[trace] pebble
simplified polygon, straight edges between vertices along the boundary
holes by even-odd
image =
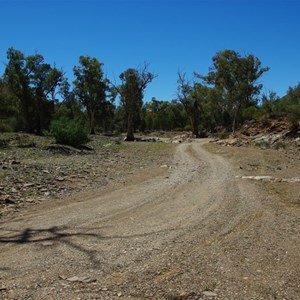
[[[209,297],[215,297],[218,295],[216,293],[209,291],[206,291],[202,292],[204,296]]]
[[[54,243],[50,241],[44,241],[46,242],[42,242],[42,246],[52,246]]]

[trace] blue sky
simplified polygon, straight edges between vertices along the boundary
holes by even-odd
[[[146,89],[144,101],[148,101],[153,97],[162,100],[171,100],[176,98],[176,83],[178,69],[190,76],[194,71],[206,75],[212,63],[211,59],[219,50],[232,49],[244,55],[252,53],[260,59],[263,65],[271,68],[260,80],[264,85],[264,91],[272,90],[282,97],[290,86],[295,86],[300,80],[300,0],[263,0],[259,1],[235,0],[110,0],[0,0],[0,29],[0,74],[3,73],[6,60],[6,51],[10,46],[27,54],[41,53],[47,62],[63,69],[71,82],[73,78],[72,67],[78,64],[79,55],[87,55],[95,57],[104,63],[104,70],[108,77],[117,82],[120,73],[130,67],[137,67],[145,62],[149,63],[149,70],[159,75]]]

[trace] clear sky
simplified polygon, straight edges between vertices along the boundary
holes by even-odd
[[[119,74],[129,68],[135,68],[146,62],[150,64],[149,70],[159,75],[148,87],[145,94],[146,102],[153,97],[162,100],[173,100],[176,96],[177,73],[179,69],[191,77],[194,71],[201,74],[207,74],[213,56],[219,51],[230,48],[244,55],[252,53],[260,59],[263,65],[272,68],[260,79],[264,86],[264,91],[272,90],[282,97],[290,86],[295,86],[300,80],[300,0],[202,0],[60,0],[0,0],[0,74],[3,74],[6,58],[6,52],[9,47],[13,47],[29,55],[37,52],[43,55],[47,63],[54,64],[65,71],[69,81],[73,80],[73,66],[78,64],[79,55],[91,55],[104,63],[104,70],[108,78],[117,82]]]

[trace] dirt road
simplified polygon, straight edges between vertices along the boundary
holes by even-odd
[[[300,239],[299,235],[300,223],[299,209],[283,210],[256,183],[236,178],[236,168],[224,157],[208,152],[203,146],[207,141],[178,145],[171,166],[140,172],[138,176],[129,178],[125,184],[120,184],[103,189],[92,194],[82,193],[73,198],[62,201],[52,201],[29,208],[11,219],[3,219],[0,224],[0,299],[249,299],[300,299]]]

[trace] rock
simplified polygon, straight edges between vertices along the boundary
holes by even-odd
[[[95,282],[96,280],[95,278],[85,277],[81,277],[75,276],[73,277],[65,279],[70,282],[81,282],[88,283]]]
[[[51,241],[44,241],[46,242],[42,242],[42,246],[45,246],[46,247],[54,245],[55,244]]]
[[[150,137],[144,137],[140,139],[140,141],[145,142],[154,142],[158,141],[154,138]]]
[[[95,282],[98,280],[96,278],[84,277],[85,278],[81,278],[81,282],[90,283]]]
[[[9,204],[14,204],[17,202],[15,200],[9,199],[11,198],[7,195],[4,199],[0,199],[0,203]]]
[[[289,182],[296,183],[296,182],[300,183],[300,177],[294,177],[292,178],[291,178]]]
[[[74,276],[72,277],[66,279],[66,280],[71,282],[75,282],[80,281],[79,278],[80,277]]]
[[[276,182],[281,182],[296,183],[300,183],[300,177],[284,178],[278,178],[271,176],[236,176],[236,178],[247,179],[263,181],[271,182],[269,181]]]
[[[203,295],[207,297],[215,297],[218,295],[216,293],[209,291],[206,291],[202,292]]]
[[[56,180],[61,182],[65,180],[63,177],[60,177],[56,178]]]
[[[275,178],[271,176],[243,176],[240,178],[245,179],[251,179],[255,180],[268,181],[274,180]]]
[[[26,183],[22,186],[25,188],[29,187],[33,187],[34,185],[34,183]]]
[[[4,291],[8,289],[4,286],[0,286],[0,291]]]
[[[26,198],[26,202],[27,202],[31,203],[35,201],[36,200],[32,198],[28,198],[27,200]]]

